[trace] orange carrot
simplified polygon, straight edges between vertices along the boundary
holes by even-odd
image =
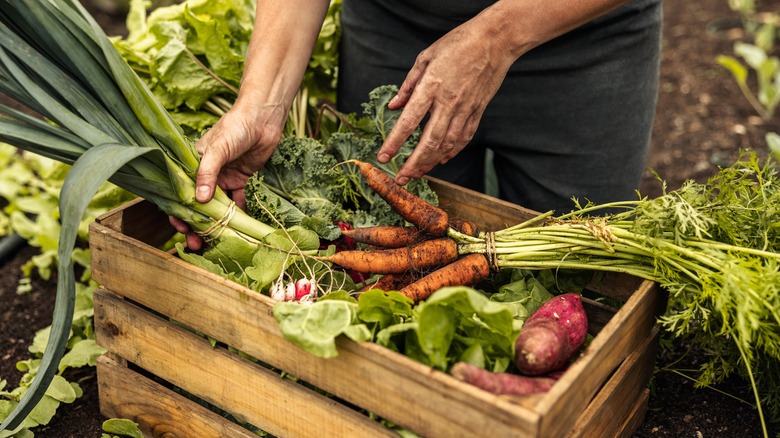
[[[444,265],[457,259],[458,255],[457,243],[452,239],[446,237],[427,240],[402,248],[384,249],[373,251],[362,251],[356,250],[338,252],[324,259],[344,268],[364,273],[381,274],[396,274]]]
[[[464,234],[471,236],[478,236],[479,231],[476,225],[472,222],[460,219],[454,219],[450,221],[449,226],[454,229]]]
[[[389,226],[374,226],[342,230],[342,235],[355,241],[382,248],[401,248],[419,242],[425,238],[425,234],[419,230],[413,227]]]
[[[416,278],[413,272],[407,272],[400,274],[387,274],[383,276],[378,280],[375,283],[369,284],[360,289],[360,293],[372,289],[379,289],[385,291],[397,291],[401,288],[413,282]]]
[[[380,169],[367,162],[352,160],[358,166],[368,185],[381,197],[390,204],[393,209],[406,220],[422,230],[434,236],[440,236],[447,232],[448,226],[448,216],[445,211],[423,200],[396,183],[390,176]]]
[[[400,290],[401,293],[417,302],[426,299],[435,291],[445,286],[472,285],[486,278],[490,272],[490,268],[486,257],[482,254],[473,253],[465,256],[449,264],[430,273],[418,280]]]

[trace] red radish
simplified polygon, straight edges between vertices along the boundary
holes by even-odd
[[[587,316],[582,305],[580,294],[569,293],[552,298],[545,303],[526,320],[515,343],[515,366],[525,375],[539,375],[549,373],[563,368],[581,348],[586,338],[588,325]]]
[[[451,369],[451,375],[457,379],[478,387],[493,394],[508,395],[516,395],[521,396],[547,392],[555,383],[556,379],[548,377],[531,377],[508,373],[498,373],[492,372],[466,362],[458,362]]]

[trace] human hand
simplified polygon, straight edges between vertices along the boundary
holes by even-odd
[[[245,208],[244,186],[251,175],[260,170],[271,155],[281,139],[286,113],[281,105],[254,105],[242,106],[240,99],[196,144],[196,148],[201,158],[196,180],[196,201],[206,203],[213,197],[217,185],[229,194],[238,207]],[[185,222],[175,217],[170,217],[170,223],[178,231],[186,235],[187,247],[194,250],[200,249],[203,243],[201,238],[189,228]]]
[[[412,178],[420,178],[438,164],[443,164],[460,152],[473,137],[486,107],[499,88],[509,68],[518,56],[509,51],[498,38],[492,38],[486,22],[481,21],[478,16],[451,31],[418,55],[415,63],[401,86],[397,95],[389,104],[390,109],[404,108],[402,113],[378,153],[378,160],[383,163],[390,161],[428,113],[430,117],[423,130],[419,143],[399,171],[395,179],[398,184],[404,185]]]

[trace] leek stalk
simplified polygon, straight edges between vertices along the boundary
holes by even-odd
[[[72,320],[75,291],[73,269],[70,255],[75,245],[78,223],[90,199],[106,179],[126,190],[153,202],[166,213],[184,220],[197,232],[211,231],[217,236],[233,235],[257,243],[276,228],[254,219],[233,205],[227,194],[218,189],[212,201],[202,204],[194,200],[195,180],[199,159],[193,143],[171,117],[140,78],[129,67],[100,27],[77,0],[12,0],[0,4],[0,91],[37,115],[32,116],[5,105],[0,105],[0,140],[25,150],[73,165],[63,187],[60,200],[62,227],[59,246],[58,283],[52,330],[38,374],[12,413],[0,426],[0,430],[16,430],[42,397],[54,376],[65,349]]]

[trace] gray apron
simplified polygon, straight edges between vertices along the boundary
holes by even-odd
[[[644,170],[657,98],[662,18],[661,0],[635,0],[612,12],[526,53],[511,68],[499,91],[487,107],[473,141],[452,160],[433,169],[429,174],[478,191],[485,190],[485,160],[487,148],[491,150],[499,197],[538,211],[555,210],[561,214],[573,208],[572,197],[599,203],[634,198]],[[447,32],[490,5],[492,1],[400,0],[342,0],[343,33],[340,50],[338,105],[343,112],[359,112],[370,91],[380,85],[402,83],[418,54]]]

